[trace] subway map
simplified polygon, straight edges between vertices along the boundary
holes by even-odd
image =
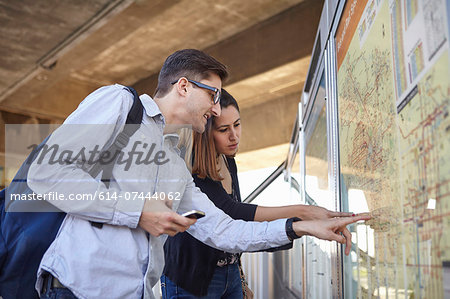
[[[336,35],[338,71],[337,79],[339,118],[339,133],[342,197],[344,204],[351,211],[372,213],[373,219],[366,224],[353,227],[355,247],[343,270],[352,277],[354,287],[344,295],[354,298],[444,298],[446,285],[450,285],[449,277],[445,273],[450,260],[450,128],[449,106],[450,102],[448,35],[445,30],[448,21],[446,1],[436,0],[404,0],[400,1],[376,0],[347,1]],[[435,31],[436,24],[440,24],[444,30]]]

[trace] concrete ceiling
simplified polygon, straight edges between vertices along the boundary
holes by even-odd
[[[202,49],[227,65],[231,75],[225,86],[240,103],[244,130],[241,147],[242,152],[282,145],[289,141],[301,93],[308,69],[310,56],[323,4],[323,0],[212,0],[73,0],[69,1],[47,0],[42,1],[28,0],[0,0],[0,123],[59,123],[70,114],[87,94],[105,84],[119,83],[133,86],[141,93],[152,94],[156,85],[158,72],[165,58],[175,50],[186,48]],[[269,162],[277,166],[286,155],[283,151],[280,160]]]

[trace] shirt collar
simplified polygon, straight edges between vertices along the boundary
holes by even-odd
[[[143,93],[140,97],[142,103],[144,108],[145,112],[149,117],[154,118],[157,116],[160,116],[160,118],[165,125],[165,120],[163,115],[155,101],[148,95]],[[179,137],[177,133],[172,133],[170,134],[166,134],[165,133],[164,138],[169,140],[172,146],[173,147],[177,147],[179,141]]]
[[[155,101],[148,95],[146,94],[141,94],[140,97],[142,103],[146,114],[150,117],[153,118],[159,115],[165,124],[165,120],[163,115]]]

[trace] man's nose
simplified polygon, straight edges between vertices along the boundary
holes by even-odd
[[[220,103],[219,103],[212,105],[211,111],[213,115],[213,116],[218,117],[221,115],[221,110]]]

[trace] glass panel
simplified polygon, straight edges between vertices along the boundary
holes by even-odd
[[[301,296],[302,264],[301,239],[294,241],[293,249],[269,253],[265,252],[251,253],[244,253],[242,259],[244,267],[244,271],[248,278],[251,289],[266,298],[273,298],[284,297],[288,298],[294,294],[299,297]],[[264,206],[275,206],[296,204],[300,204],[300,195],[298,189],[299,174],[298,159],[298,153],[291,171],[292,178],[286,182],[282,174],[259,195],[252,203]],[[267,178],[276,168],[269,168],[241,173],[239,175],[240,186],[243,186],[254,181],[255,177]],[[261,183],[262,179],[257,182]]]
[[[354,212],[370,212],[374,218],[366,225],[360,224],[351,227],[354,243],[351,255],[344,259],[344,298],[447,298],[450,294],[444,289],[450,285],[450,278],[446,271],[450,260],[450,136],[449,49],[445,29],[448,25],[448,1],[441,0],[363,1],[347,1],[336,33],[340,160],[341,172],[341,196],[343,209]]]
[[[322,206],[332,210],[333,207],[332,197],[329,190],[328,175],[327,124],[325,98],[325,82],[324,75],[322,75],[309,121],[307,125],[305,157],[305,179],[306,203]],[[332,291],[331,278],[331,242],[323,241],[316,238],[305,237],[306,255],[306,298],[331,298]]]

